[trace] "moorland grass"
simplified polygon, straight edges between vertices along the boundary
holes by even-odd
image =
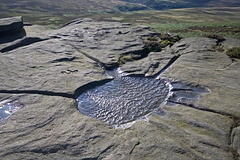
[[[161,24],[163,23],[156,23],[149,25],[153,28],[158,32],[162,33],[166,33],[177,34],[180,36],[185,38],[190,37],[204,37],[208,35],[214,33],[223,36],[223,37],[236,38],[240,39],[240,22],[234,21],[230,22],[210,22],[192,23],[176,22]]]
[[[137,11],[133,12],[112,14],[92,15],[91,17],[96,20],[111,21],[127,22],[128,23],[149,25],[158,32],[163,33],[168,33],[177,34],[183,37],[192,37],[205,36],[213,33],[218,34],[224,37],[236,38],[240,39],[240,7],[220,7],[215,8],[193,8],[179,9],[175,9],[160,11],[147,10],[143,11]],[[119,19],[115,18],[117,17],[122,17]]]

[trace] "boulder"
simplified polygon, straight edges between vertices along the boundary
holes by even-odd
[[[16,17],[6,18],[0,19],[0,35],[7,35],[15,33],[22,31],[23,27],[23,21],[22,17],[18,16],[20,17]]]

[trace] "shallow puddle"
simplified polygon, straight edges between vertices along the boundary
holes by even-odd
[[[165,79],[159,79],[144,77],[123,76],[115,78],[111,81],[104,84],[85,91],[79,96],[77,100],[78,104],[78,109],[82,114],[96,118],[114,126],[118,126],[138,120],[144,119],[148,115],[153,112],[157,112],[161,113],[161,105],[165,104],[170,95],[171,84]]]
[[[11,116],[12,114],[21,108],[21,106],[18,101],[15,101],[7,99],[7,100],[0,101],[0,123],[4,120]]]

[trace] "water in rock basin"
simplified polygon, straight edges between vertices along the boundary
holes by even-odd
[[[10,116],[20,108],[21,108],[21,105],[17,102],[19,101],[5,100],[4,101],[0,101],[0,122],[1,122],[6,119]]]
[[[118,76],[120,77],[116,77],[112,81],[108,82],[103,85],[87,90],[80,95],[77,100],[78,104],[78,109],[82,114],[96,118],[115,126],[123,125],[134,121],[142,119],[148,115],[153,112],[161,112],[161,107],[167,100],[170,95],[170,91],[171,85],[166,79],[156,79],[148,77]]]

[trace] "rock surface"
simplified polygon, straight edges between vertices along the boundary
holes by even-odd
[[[170,79],[174,83],[180,81],[186,85],[185,90],[175,85],[173,89],[173,95],[162,109],[166,113],[163,117],[154,113],[148,121],[140,121],[135,123],[127,129],[115,129],[111,126],[99,120],[80,114],[76,108],[77,90],[86,84],[93,82],[107,79],[99,63],[112,67],[118,62],[119,57],[125,54],[133,54],[140,55],[144,50],[143,38],[157,34],[148,28],[141,26],[132,26],[128,24],[105,22],[95,22],[88,19],[83,20],[79,19],[58,30],[28,34],[20,40],[5,44],[1,49],[0,56],[0,101],[8,99],[16,100],[25,106],[0,124],[0,155],[1,159],[103,159],[133,160],[142,159],[174,159],[217,159],[237,159],[239,155],[239,126],[233,126],[235,119],[231,117],[240,117],[240,102],[238,97],[240,93],[239,74],[240,59],[231,59],[224,53],[215,51],[212,46],[217,44],[214,39],[202,38],[190,38],[184,39],[165,49],[160,52],[152,52],[146,57],[136,61],[128,62],[120,67],[123,71],[133,74],[142,74],[155,75],[160,72],[160,76]],[[209,89],[210,93],[203,93],[198,101],[191,101],[189,85],[198,87],[203,86]],[[35,36],[38,40],[23,44],[24,39],[30,39]]]
[[[207,86],[211,91],[211,93],[203,95],[202,100],[195,102],[187,101],[183,99],[178,99],[170,98],[168,104],[162,108],[167,111],[167,116],[156,119],[158,121],[153,123],[159,125],[161,129],[168,128],[164,131],[168,133],[168,139],[173,136],[177,142],[178,136],[182,138],[179,142],[183,148],[186,147],[188,151],[178,151],[183,155],[189,154],[188,150],[194,151],[195,156],[189,159],[231,159],[231,155],[226,153],[230,151],[227,146],[229,139],[230,130],[232,123],[231,116],[239,117],[240,102],[238,98],[240,91],[239,83],[238,79],[240,78],[239,74],[240,60],[238,59],[230,59],[225,53],[213,51],[213,46],[216,45],[216,40],[205,38],[187,38],[178,42],[170,48],[167,48],[161,52],[154,53],[150,53],[148,57],[137,62],[134,62],[121,67],[122,70],[131,72],[132,73],[145,73],[151,75],[162,68],[161,64],[165,65],[172,57],[177,55],[180,57],[165,71],[160,75],[169,79],[178,80],[198,85]],[[233,147],[237,150],[238,138],[237,129],[235,129],[236,135]],[[146,63],[151,69],[146,70],[145,65]],[[138,67],[138,70],[132,72],[133,69]],[[203,132],[203,128],[209,128]],[[179,158],[182,159],[187,159],[190,157]],[[176,122],[171,121],[176,118]],[[180,126],[181,129],[174,128]],[[235,47],[237,43],[231,46]],[[188,117],[186,113],[192,116]],[[190,137],[195,137],[195,139],[191,139]],[[137,158],[143,158],[137,155]],[[173,114],[177,111],[177,115]],[[184,139],[185,135],[188,139]],[[203,153],[203,157],[199,156]],[[202,115],[205,118],[200,118]],[[171,117],[172,114],[176,116]],[[178,159],[176,157],[171,159]],[[151,122],[153,118],[149,120]],[[219,128],[221,125],[223,128]],[[160,57],[160,55],[165,55]],[[217,137],[220,139],[215,139]]]
[[[102,22],[98,22],[92,23],[91,19],[84,19],[86,20],[81,20],[70,22],[55,33],[52,33],[56,36],[66,41],[71,45],[80,50],[86,53],[91,57],[97,59],[105,64],[111,68],[115,66],[119,60],[120,56],[130,53],[139,55],[144,53],[145,45],[142,38],[150,36],[157,34],[148,27],[144,26],[132,26],[126,23]]]

